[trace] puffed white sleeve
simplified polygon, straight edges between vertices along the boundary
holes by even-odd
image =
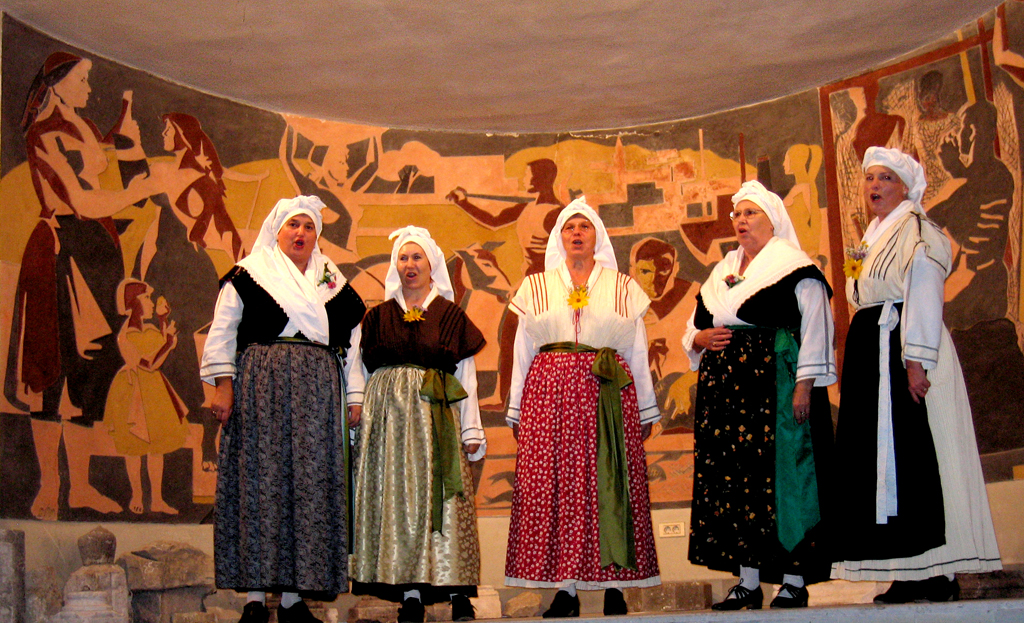
[[[362,405],[363,402],[367,372],[362,362],[361,351],[362,323],[353,328],[350,340],[350,347],[347,354],[344,365],[346,384],[346,399],[348,405]]]
[[[539,353],[539,348],[529,336],[523,327],[522,318],[515,334],[513,354],[513,368],[512,372],[508,407],[506,417],[506,422],[510,427],[519,424],[521,402],[525,384],[525,379],[534,358]]]
[[[802,279],[794,289],[801,315],[801,325],[800,329],[801,341],[797,364],[796,381],[813,377],[815,386],[826,386],[837,382],[837,372],[835,352],[833,348],[834,338],[834,322],[825,284],[815,279]]]
[[[695,326],[695,320],[696,306],[688,319],[682,341],[682,345],[690,363],[690,369],[696,372],[699,368],[701,359],[704,352],[703,348],[697,351],[694,347],[695,336],[700,332]]]
[[[470,443],[480,443],[479,449],[474,453],[467,456],[469,461],[478,461],[486,454],[487,444],[479,408],[477,385],[477,371],[474,357],[470,356],[459,362],[455,375],[468,395],[466,399],[458,402],[461,419],[461,440],[463,444]]]
[[[661,415],[654,389],[648,353],[649,349],[645,325],[642,315],[635,320],[635,336],[633,345],[622,355],[627,361],[633,376],[641,424],[650,424],[661,420]]]
[[[214,313],[214,318],[207,336],[201,361],[200,374],[202,381],[215,386],[217,378],[228,376],[234,378],[236,373],[237,337],[237,329],[242,318],[243,303],[232,283],[229,281],[224,283],[219,293]]]
[[[926,370],[934,369],[937,364],[938,355],[943,326],[942,317],[946,268],[927,256],[924,245],[918,245],[904,281],[904,305],[901,325],[903,345],[903,360],[919,361]]]

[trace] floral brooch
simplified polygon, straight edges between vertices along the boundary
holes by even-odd
[[[327,285],[328,289],[333,289],[337,287],[336,274],[330,270],[328,263],[324,262],[324,273],[317,285]]]
[[[730,274],[724,278],[724,282],[730,289],[742,282],[746,278],[736,274]]]
[[[407,310],[403,315],[403,320],[410,323],[415,322],[423,321],[424,319],[425,310],[421,307],[415,306]]]
[[[845,252],[847,257],[844,262],[843,269],[845,275],[855,280],[859,278],[863,268],[863,264],[868,252],[868,248],[866,242],[861,242],[859,246],[855,247],[848,247]]]

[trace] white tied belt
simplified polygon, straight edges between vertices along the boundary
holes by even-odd
[[[888,517],[897,515],[897,491],[892,418],[891,383],[889,366],[890,352],[890,334],[899,322],[899,314],[895,306],[898,301],[889,300],[884,302],[878,322],[879,328],[879,361],[878,412],[876,451],[876,524],[887,524]]]

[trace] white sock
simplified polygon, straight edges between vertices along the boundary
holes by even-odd
[[[755,568],[740,566],[740,585],[749,590],[754,590],[758,588],[760,584],[759,575],[759,569]]]
[[[799,588],[804,587],[804,578],[800,575],[795,575],[785,574],[783,577],[783,584],[788,584],[794,587]]]
[[[289,608],[298,603],[302,601],[297,592],[283,592],[281,595],[281,607],[285,608]]]
[[[565,592],[571,597],[575,597],[577,595],[576,584],[572,584],[558,589]]]
[[[947,579],[947,580],[951,581],[951,582],[955,580],[955,573],[946,573],[948,574],[944,574]]]
[[[412,589],[414,590],[405,591],[403,595],[403,601],[409,599],[413,599],[417,601],[421,601],[421,592],[417,589]]]
[[[266,591],[250,591],[247,595],[247,603],[252,602],[258,602],[264,604],[266,603]]]

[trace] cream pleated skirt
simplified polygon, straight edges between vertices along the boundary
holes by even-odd
[[[970,407],[961,368],[947,330],[943,328],[937,368],[927,371],[931,386],[926,398],[929,425],[932,431],[942,488],[946,544],[912,557],[875,560],[843,561],[833,564],[832,577],[836,579],[878,581],[896,580],[913,581],[950,573],[979,573],[1002,569],[978,452]]]

